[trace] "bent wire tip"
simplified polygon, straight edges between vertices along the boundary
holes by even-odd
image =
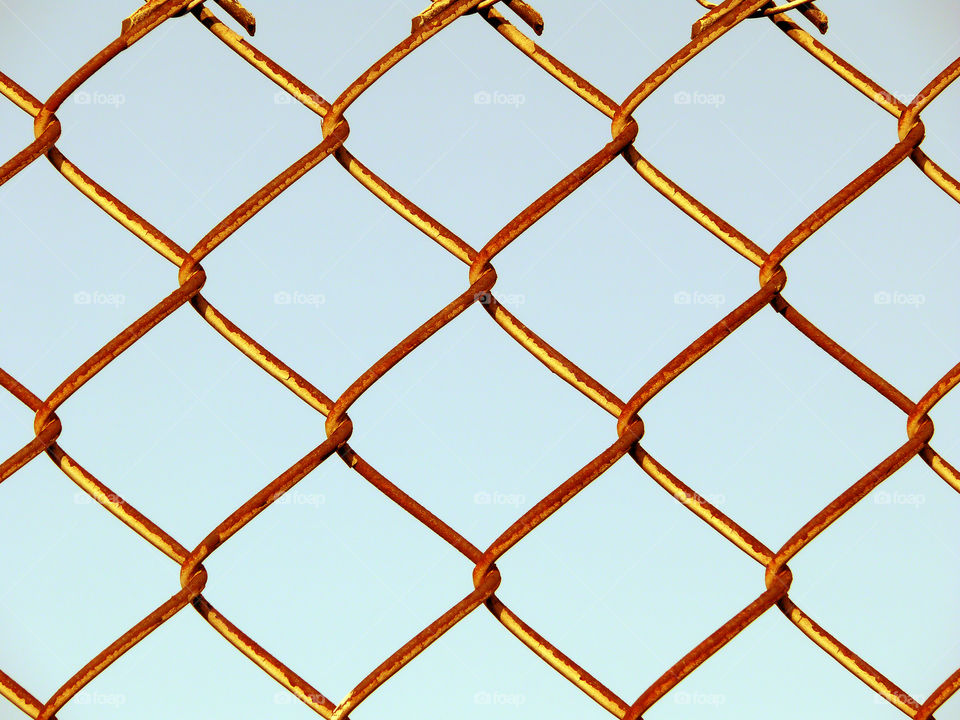
[[[537,36],[541,35],[544,28],[544,22],[541,14],[524,0],[502,0],[506,5],[532,29]],[[415,34],[442,12],[452,6],[456,0],[433,0],[432,5],[412,19],[411,28],[411,34]],[[494,5],[499,0],[481,0],[471,12],[479,11]]]
[[[205,0],[147,0],[144,4],[122,22],[121,35],[127,35],[138,31],[147,32],[152,29],[151,24],[157,20],[168,8],[181,6],[171,14],[179,15],[189,12],[202,5]],[[250,36],[255,35],[256,23],[255,16],[237,0],[214,0],[218,5],[231,17],[239,23]]]
[[[760,17],[778,15],[796,8],[822,34],[826,34],[828,27],[828,16],[816,6],[813,0],[791,0],[782,4],[771,7],[762,7],[755,12],[753,17]],[[738,7],[739,3],[729,0],[718,4],[701,0],[696,0],[703,6],[707,8],[707,12],[693,24],[691,31],[691,39],[696,38],[698,35]]]

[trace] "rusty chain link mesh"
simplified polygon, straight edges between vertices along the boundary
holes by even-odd
[[[960,687],[960,668],[926,698],[913,698],[822,627],[791,600],[789,559],[916,455],[955,490],[960,491],[960,473],[930,445],[934,429],[928,413],[960,380],[958,363],[915,403],[808,321],[782,294],[788,277],[782,263],[808,238],[908,157],[931,181],[960,203],[960,184],[924,153],[921,111],[960,75],[960,59],[952,62],[906,105],[818,41],[786,13],[793,9],[822,33],[828,28],[825,13],[808,0],[795,0],[777,6],[763,0],[730,0],[717,4],[698,0],[708,11],[693,27],[691,39],[618,104],[531,40],[496,9],[496,0],[437,0],[413,21],[412,32],[330,103],[230,29],[200,0],[150,0],[122,24],[121,34],[62,84],[44,103],[0,72],[0,91],[34,119],[35,140],[0,167],[0,185],[43,155],[77,189],[147,245],[179,268],[179,286],[77,368],[44,400],[0,368],[1,385],[35,413],[34,437],[0,465],[0,482],[43,452],[77,485],[140,536],[180,566],[180,590],[78,670],[45,702],[0,670],[0,688],[6,699],[32,718],[50,719],[99,673],[188,604],[239,651],[324,718],[344,718],[408,662],[467,615],[483,606],[523,644],[618,719],[634,720],[762,614],[776,606],[785,618],[870,688],[910,717],[926,720]],[[336,703],[253,640],[205,599],[205,558],[334,453],[390,499],[455,548],[474,565],[472,591],[394,653]],[[511,611],[495,594],[502,580],[495,562],[554,512],[626,455],[669,493],[764,568],[765,591],[673,665],[633,701],[622,699]],[[479,549],[374,469],[348,445],[354,427],[346,412],[363,393],[426,340],[476,302],[481,304],[492,319],[540,362],[617,419],[617,436],[610,446],[538,502],[485,549]],[[767,306],[907,415],[905,442],[795,532],[779,550],[770,549],[671,473],[642,447],[644,406],[669,383]],[[326,439],[233,512],[196,547],[189,550],[91,474],[56,442],[62,429],[56,411],[72,394],[178,308],[187,304],[241,352],[326,418]],[[228,215],[189,251],[179,246],[72,163],[55,147],[62,129],[55,112],[77,88],[120,53],[165,22],[188,14],[257,70],[323,119],[322,141]],[[759,269],[759,290],[699,337],[624,401],[558,352],[496,301],[494,258],[523,232],[619,156],[675,206]],[[400,216],[470,268],[467,289],[361,374],[338,399],[330,398],[230,321],[200,293],[207,277],[200,262],[248,220],[316,165],[330,157]],[[898,139],[893,148],[810,215],[768,254],[646,161],[635,145],[638,129],[632,113],[674,73],[740,22],[768,18],[783,34],[896,119]],[[612,140],[521,212],[478,251],[378,177],[344,147],[350,129],[344,113],[357,98],[401,60],[459,18],[474,13],[533,62],[611,120]],[[539,35],[544,25],[540,14],[523,0],[502,1]],[[253,35],[255,18],[235,0],[215,0],[222,9]]]

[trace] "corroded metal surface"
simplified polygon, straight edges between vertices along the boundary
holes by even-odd
[[[786,13],[794,10],[822,33],[828,28],[826,14],[808,0],[795,0],[779,5],[761,0],[697,1],[709,11],[693,27],[692,39],[618,104],[534,42],[498,11],[495,0],[439,0],[413,20],[412,32],[330,103],[226,26],[201,0],[150,0],[122,24],[122,34],[64,82],[44,103],[0,72],[0,92],[34,119],[34,141],[0,167],[0,185],[43,155],[77,189],[179,270],[179,286],[69,375],[43,400],[0,368],[0,384],[35,413],[34,436],[0,466],[1,482],[43,452],[85,492],[180,567],[180,587],[172,596],[78,671],[44,702],[0,670],[0,693],[31,718],[50,718],[111,663],[180,610],[190,605],[223,637],[301,701],[325,718],[344,718],[420,652],[467,615],[483,605],[509,632],[606,710],[620,718],[635,720],[764,612],[776,607],[791,623],[858,678],[909,717],[926,720],[960,687],[960,669],[925,699],[914,699],[809,616],[788,596],[793,576],[787,563],[824,530],[916,455],[959,493],[960,473],[930,445],[934,431],[928,412],[960,382],[959,363],[915,403],[808,321],[783,295],[788,280],[783,264],[795,248],[907,158],[954,200],[960,202],[960,184],[923,152],[922,110],[960,74],[960,59],[950,64],[906,105],[815,39]],[[238,628],[206,600],[204,559],[314,469],[334,455],[462,554],[473,568],[473,585],[460,601],[389,657],[336,703]],[[517,616],[495,594],[502,580],[495,561],[623,456],[629,456],[652,480],[764,568],[764,588],[757,598],[681,658],[632,702],[620,697]],[[613,443],[524,514],[485,550],[476,547],[367,463],[348,445],[354,429],[347,412],[358,398],[417,347],[474,303],[545,366],[617,420]],[[769,308],[907,415],[905,442],[811,519],[779,549],[771,549],[680,480],[643,448],[642,408],[677,377],[756,314]],[[178,308],[187,304],[231,344],[326,419],[326,439],[230,515],[191,551],[86,470],[57,443],[62,427],[56,411],[73,393]],[[55,112],[79,86],[128,47],[165,22],[190,14],[239,56],[322,119],[322,141],[258,191],[186,251],[70,162],[55,146],[62,130]],[[679,209],[758,269],[760,289],[687,347],[624,401],[546,342],[496,300],[494,258],[539,219],[618,156]],[[404,219],[466,265],[466,289],[357,378],[340,397],[333,400],[235,325],[201,294],[207,276],[200,262],[292,183],[329,157]],[[673,74],[738,23],[766,17],[792,41],[897,119],[897,140],[892,149],[809,216],[768,253],[664,175],[639,152],[633,112]],[[411,52],[464,15],[475,14],[542,69],[611,120],[611,140],[511,220],[480,249],[475,249],[376,175],[344,146],[350,131],[345,112],[361,94]],[[539,35],[544,18],[523,0],[502,1]],[[217,4],[252,35],[254,16],[235,0],[217,0]]]

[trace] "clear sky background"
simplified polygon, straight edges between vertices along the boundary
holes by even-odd
[[[333,457],[210,557],[206,597],[243,630],[334,700],[471,589],[471,564]],[[628,701],[765,589],[762,568],[684,508],[626,458],[498,561],[504,579],[497,595],[532,626]],[[645,449],[773,549],[906,439],[905,416],[767,308],[645,407]],[[186,306],[139,341],[60,408],[63,447],[103,482],[191,549],[234,509],[324,438],[323,419],[224,341]],[[480,547],[615,439],[615,420],[556,378],[474,306],[384,377],[352,407],[353,446],[365,459]],[[757,269],[686,217],[618,159],[496,257],[497,289],[520,319],[621,397],[628,397],[689,343],[757,289]],[[467,287],[467,268],[384,206],[331,159],[311,171],[207,258],[205,296],[228,317],[333,398],[385,352]],[[169,21],[99,72],[61,110],[61,151],[183,247],[188,247],[264,183],[320,141],[320,124],[190,17]],[[749,20],[721,39],[640,106],[638,147],[655,165],[768,251],[812,211],[896,143],[896,121],[831,73],[765,20]],[[527,60],[478,17],[468,15],[401,62],[348,110],[350,151],[476,248],[610,138],[610,122]],[[818,326],[916,401],[960,358],[959,207],[907,161],[805,243],[787,262],[787,298]],[[45,700],[83,664],[179,589],[178,567],[85,496],[43,455],[0,485],[0,668]],[[959,497],[918,458],[879,488],[900,503],[870,495],[794,559],[791,597],[823,626],[916,697],[923,699],[960,665]],[[96,208],[41,158],[0,189],[0,365],[42,398],[106,342],[177,286],[175,268]],[[58,715],[64,718],[307,718],[313,715],[187,607],[108,669]],[[607,713],[536,657],[481,607],[360,706],[356,718],[603,718]],[[645,715],[650,718],[901,717],[772,608]],[[694,0],[541,0],[543,46],[618,101],[683,44],[703,10]],[[422,7],[411,0],[323,3],[249,0],[258,19],[257,46],[330,100],[403,36]],[[960,53],[960,6],[948,0],[823,1],[832,24],[824,42],[899,97],[909,99]],[[135,1],[0,0],[0,68],[42,100],[116,35]],[[925,151],[955,175],[960,171],[960,85],[954,85],[925,111]],[[0,393],[0,456],[7,457],[32,437],[32,414],[7,393]],[[960,392],[936,407],[934,447],[955,464],[960,461]],[[0,159],[9,158],[33,139],[31,118],[6,100],[0,102]],[[475,93],[518,95],[514,103],[475,104]],[[716,103],[676,104],[675,93],[716,95]],[[956,697],[936,717],[960,719]],[[677,304],[678,292],[713,301]],[[23,715],[0,701],[0,719]],[[883,304],[877,293],[913,300]]]

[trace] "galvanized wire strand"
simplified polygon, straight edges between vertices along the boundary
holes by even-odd
[[[65,179],[141,241],[179,269],[178,286],[83,363],[43,400],[0,368],[0,384],[34,413],[34,436],[0,466],[0,482],[9,478],[43,451],[80,488],[180,567],[180,589],[81,668],[44,703],[0,670],[0,694],[31,718],[51,718],[99,673],[188,604],[239,651],[315,712],[326,718],[344,718],[427,647],[481,605],[541,659],[614,716],[635,720],[772,606],[834,659],[908,716],[926,720],[960,688],[960,669],[921,702],[914,699],[806,614],[788,597],[793,577],[787,562],[911,459],[919,455],[940,478],[960,493],[960,475],[929,445],[935,429],[928,413],[960,382],[960,363],[946,372],[916,404],[824,333],[785,300],[785,262],[797,248],[908,157],[938,188],[960,203],[960,184],[920,149],[925,130],[919,114],[960,75],[960,58],[942,71],[908,104],[904,104],[795,24],[786,11],[795,10],[825,33],[827,16],[810,0],[796,0],[780,5],[759,0],[727,0],[719,4],[698,0],[709,12],[693,26],[692,39],[618,104],[527,36],[498,11],[495,0],[438,0],[413,20],[411,32],[330,103],[227,26],[200,0],[150,0],[122,24],[121,34],[68,79],[44,103],[0,72],[0,92],[34,119],[34,140],[0,167],[0,186],[43,154]],[[339,703],[334,703],[222,615],[202,595],[208,576],[202,562],[333,454],[459,553],[473,566],[473,589],[362,679]],[[645,429],[639,413],[654,396],[768,305],[803,335],[907,415],[907,440],[801,527],[779,550],[772,550],[697,493],[640,445]],[[510,610],[495,594],[502,581],[495,562],[627,455],[664,490],[764,568],[764,589],[755,599],[653,681],[632,703],[625,701]],[[616,440],[529,509],[485,549],[478,548],[358,455],[348,444],[355,428],[346,411],[376,382],[474,303],[482,306],[494,322],[542,364],[616,419]],[[62,426],[56,412],[75,392],[170,315],[185,305],[264,371],[325,418],[326,439],[232,512],[191,551],[119,497],[57,445]],[[126,49],[163,23],[188,13],[246,62],[322,119],[321,141],[234,210],[186,251],[77,167],[55,147],[62,130],[55,112],[78,87]],[[760,288],[695,340],[624,402],[496,301],[494,259],[539,220],[618,157],[680,210],[758,269]],[[331,156],[356,180],[402,218],[467,266],[467,288],[359,375],[337,399],[330,398],[223,315],[201,293],[207,275],[199,263],[310,169]],[[769,252],[765,251],[656,168],[639,152],[635,112],[668,78],[738,24],[765,16],[804,50],[897,119],[897,140],[891,150],[830,198]],[[610,120],[612,139],[531,203],[479,249],[475,249],[367,167],[344,147],[350,131],[345,115],[352,103],[403,59],[461,17],[475,13],[529,59]],[[543,30],[544,18],[523,0],[503,0],[537,35]],[[235,0],[216,2],[252,36],[256,19]]]

